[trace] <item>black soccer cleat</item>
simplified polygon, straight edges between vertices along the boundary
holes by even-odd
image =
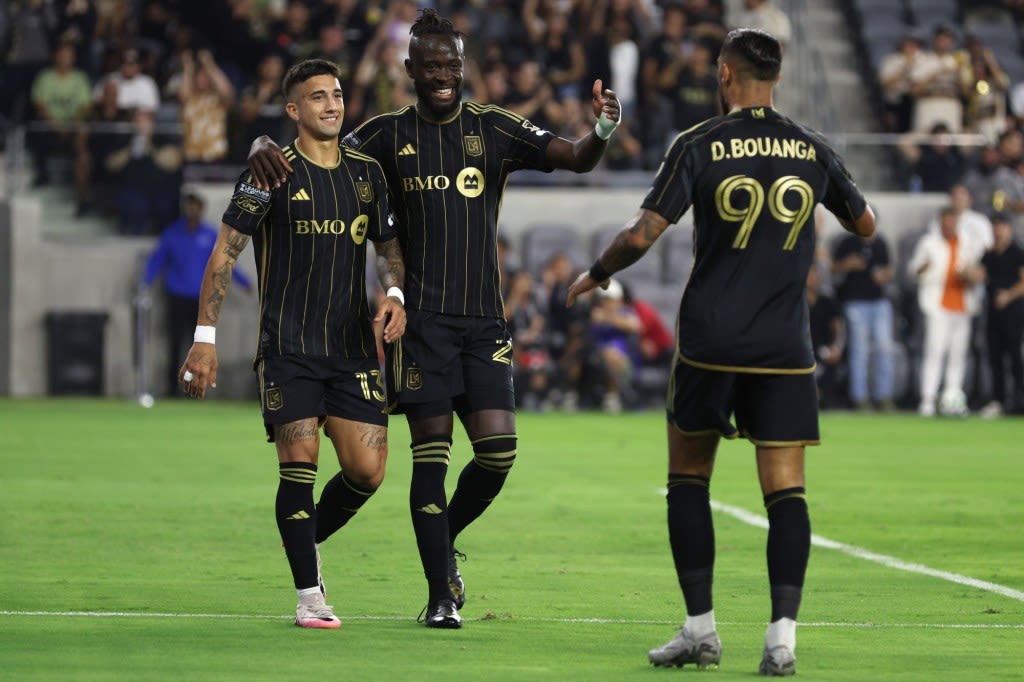
[[[421,614],[420,622],[423,622],[428,628],[451,629],[457,629],[462,627],[462,620],[453,599],[442,598],[435,603],[429,603]]]
[[[465,603],[465,587],[463,579],[457,565],[456,558],[466,561],[466,555],[460,552],[453,547],[449,557],[448,572],[448,580],[449,586],[456,609],[462,609]]]

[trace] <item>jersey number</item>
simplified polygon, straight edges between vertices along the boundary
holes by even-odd
[[[764,208],[766,198],[763,185],[755,179],[748,176],[736,175],[727,178],[720,183],[715,193],[715,203],[720,216],[724,221],[740,223],[740,228],[732,244],[733,248],[742,249],[747,247],[751,232]],[[783,250],[793,250],[800,231],[810,217],[814,204],[813,190],[807,182],[795,176],[784,176],[777,179],[768,190],[767,201],[770,213],[779,222],[793,224],[783,245]],[[749,202],[745,209],[733,207],[732,198],[736,192],[745,192],[749,197]],[[789,209],[784,202],[785,196],[791,192],[796,194],[800,203],[797,209]]]
[[[357,372],[355,375],[359,382],[365,399],[369,401],[371,399],[382,402],[385,400],[384,389],[380,370],[372,370],[368,372]],[[371,389],[370,380],[371,378],[377,388]]]

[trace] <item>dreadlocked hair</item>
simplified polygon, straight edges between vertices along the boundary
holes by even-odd
[[[440,35],[451,36],[459,39],[463,38],[462,34],[454,28],[452,21],[440,16],[434,8],[426,8],[420,11],[420,15],[412,25],[409,32],[414,38],[429,35]]]

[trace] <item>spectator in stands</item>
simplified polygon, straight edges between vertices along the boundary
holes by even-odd
[[[104,166],[115,182],[114,198],[123,231],[127,234],[139,235],[152,234],[173,220],[178,211],[179,190],[181,183],[182,151],[178,140],[154,132],[154,112],[141,108],[134,111],[133,132],[124,145],[111,152],[104,160]]]
[[[922,416],[935,416],[937,407],[945,415],[964,416],[968,413],[964,386],[972,315],[976,306],[976,299],[971,295],[974,285],[982,281],[985,274],[978,264],[983,254],[970,241],[958,238],[958,214],[952,206],[947,206],[939,213],[939,233],[928,230],[917,243],[908,265],[909,272],[918,281],[918,303],[925,320],[924,347],[921,371],[920,401],[919,411]],[[936,403],[941,383],[943,390],[938,407]]]
[[[781,44],[784,50],[792,40],[792,28],[790,20],[783,10],[770,0],[743,0],[743,8],[737,12],[728,16],[727,21],[730,28],[754,28],[762,30],[774,36]]]
[[[346,119],[363,121],[382,113],[394,111],[415,102],[415,94],[411,89],[411,80],[407,77],[396,43],[383,37],[377,37],[368,47],[357,68],[353,84],[351,98],[346,98]]]
[[[639,336],[642,329],[641,322],[634,310],[625,302],[623,287],[619,281],[612,279],[606,289],[598,288],[595,293],[590,315],[590,334],[593,342],[600,354],[604,371],[604,391],[602,407],[606,412],[616,413],[621,412],[625,404],[633,399],[632,380],[638,361]]]
[[[605,86],[614,89],[619,97],[624,120],[636,120],[637,112],[637,86],[640,70],[640,51],[633,25],[625,17],[616,17],[608,27],[604,37],[603,45],[607,54],[607,71],[603,72],[611,79]],[[600,77],[600,72],[594,78]]]
[[[580,95],[580,85],[585,73],[586,67],[583,46],[578,35],[572,29],[569,22],[569,9],[553,3],[543,5],[543,14],[539,10],[542,3],[537,0],[527,0],[524,4],[523,19],[530,41],[539,48],[541,70],[547,83],[553,88],[555,100],[579,99]]]
[[[947,192],[951,187],[962,179],[968,168],[968,163],[959,147],[952,145],[949,127],[942,123],[937,123],[930,130],[927,136],[911,133],[902,137],[897,145],[903,159],[907,162],[911,179],[909,188],[915,191],[934,192]]]
[[[948,192],[951,206],[957,218],[957,224],[958,236],[966,242],[971,242],[971,248],[980,254],[992,246],[994,239],[991,223],[987,215],[973,209],[972,196],[967,187],[962,183],[955,183]],[[932,219],[929,224],[929,229],[934,232],[938,232],[940,228],[938,219]]]
[[[992,145],[981,148],[975,163],[965,174],[962,183],[971,196],[971,204],[984,212],[1012,210],[1008,204],[1019,182],[1015,172],[1001,164],[999,150]],[[1019,198],[1024,199],[1024,194]]]
[[[961,100],[963,79],[961,65],[954,51],[955,36],[951,27],[942,24],[933,31],[931,49],[920,55],[911,74],[911,92],[915,99],[915,105],[912,131],[923,132],[931,129],[938,123],[942,123],[952,132],[960,132],[963,128],[963,105]]]
[[[547,301],[547,314],[549,353],[557,372],[552,398],[565,411],[575,411],[579,404],[581,388],[584,378],[584,367],[590,347],[589,322],[589,301],[579,301],[571,307],[564,306],[568,290],[576,276],[576,268],[570,258],[564,253],[557,253],[552,256],[544,266],[541,276]]]
[[[664,7],[661,32],[648,41],[642,51],[640,97],[640,129],[645,153],[645,167],[654,168],[660,163],[665,146],[670,137],[674,121],[674,99],[678,76],[686,65],[691,45],[688,34],[687,15],[683,6],[673,3]]]
[[[819,406],[823,408],[837,407],[844,402],[841,393],[842,371],[842,361],[846,336],[846,328],[841,308],[835,299],[825,293],[821,285],[820,269],[812,266],[808,272],[806,297],[808,302],[810,333],[816,361],[815,376],[818,389]]]
[[[849,397],[855,409],[864,410],[871,408],[871,400],[883,411],[893,410],[894,371],[893,366],[893,307],[884,290],[894,275],[887,242],[877,234],[866,238],[851,234],[844,237],[839,241],[832,258],[832,273],[836,278],[838,298],[842,305],[847,324],[849,344]]]
[[[182,53],[183,78],[177,94],[181,103],[180,112],[183,128],[184,158],[186,162],[211,162],[222,161],[227,157],[229,146],[227,127],[229,110],[234,101],[234,88],[216,62],[211,52],[205,48],[194,52]]]
[[[1007,215],[994,215],[992,222],[995,237],[993,246],[982,258],[987,290],[987,349],[992,382],[992,400],[981,411],[981,416],[990,418],[1006,413],[1020,412],[1024,407],[1024,360],[1022,356],[1022,343],[1024,339],[1024,250],[1015,239],[1011,222]],[[1006,391],[1007,377],[1011,380],[1011,392]],[[1008,363],[1009,373],[1005,372]]]
[[[638,339],[639,359],[644,365],[663,367],[667,370],[675,349],[673,332],[665,324],[659,311],[649,302],[635,297],[627,284],[620,281],[623,291],[624,300],[632,309],[639,320],[641,326]]]
[[[676,131],[681,132],[709,118],[718,115],[718,82],[716,70],[713,64],[713,54],[707,40],[697,40],[692,43],[689,60],[678,78],[674,100],[674,126]]]
[[[29,115],[29,93],[36,76],[49,65],[52,55],[51,37],[58,25],[58,17],[55,3],[38,0],[14,0],[7,9],[10,26],[10,39],[5,43],[0,43],[0,49],[7,48],[0,55],[0,62],[4,67],[0,76],[0,115],[4,115],[18,123],[25,121]]]
[[[1002,164],[1014,170],[1024,158],[1024,134],[1020,129],[1012,128],[1000,134],[997,144]]]
[[[141,66],[141,55],[137,49],[129,48],[122,52],[120,66],[117,70],[107,74],[97,85],[94,91],[94,97],[102,110],[104,120],[132,120],[135,111],[139,109],[154,113],[160,106],[159,90],[155,81],[151,76],[143,72]]]
[[[533,275],[526,269],[513,274],[505,302],[505,315],[514,348],[514,370],[517,406],[530,410],[540,410],[546,405],[551,369],[551,365],[546,336],[546,319],[535,296]]]
[[[75,63],[87,72],[92,72],[92,55],[93,39],[98,18],[97,9],[93,0],[68,0],[58,18],[58,24],[56,33],[61,43],[70,43],[75,48]]]
[[[265,55],[258,65],[256,81],[242,89],[239,113],[242,131],[238,138],[238,158],[244,159],[248,152],[248,147],[242,148],[250,141],[265,134],[282,146],[288,141],[291,130],[291,123],[284,113],[284,97],[281,91],[281,83],[284,73],[284,64],[280,55],[274,51]]]
[[[527,59],[516,66],[513,71],[511,86],[501,106],[528,119],[539,128],[559,133],[566,120],[566,111],[557,99],[551,86],[542,78],[540,63],[533,59]]]
[[[911,76],[921,55],[922,42],[916,34],[907,32],[901,39],[897,50],[887,55],[882,62],[879,71],[879,81],[882,89],[886,113],[886,127],[893,132],[905,133],[911,129],[914,106]]]
[[[74,152],[78,135],[84,133],[82,124],[88,117],[91,107],[91,86],[87,75],[75,67],[75,52],[73,44],[66,42],[57,47],[53,55],[54,66],[42,71],[32,84],[31,95],[38,121],[47,124],[44,130],[30,131],[28,143],[33,152],[36,186],[48,184],[49,178],[46,160],[51,157]],[[85,186],[80,184],[80,178],[84,181],[88,177],[78,166],[88,160],[76,155],[75,184],[80,199],[84,199]]]
[[[156,247],[147,260],[143,273],[142,284],[148,290],[163,275],[166,298],[166,327],[168,343],[167,396],[182,395],[178,388],[177,371],[193,340],[193,332],[198,314],[199,296],[207,262],[217,237],[217,228],[203,219],[204,201],[196,192],[189,192],[183,197],[183,214],[162,232]],[[232,278],[248,292],[252,289],[251,281],[239,268],[232,270]]]
[[[310,54],[315,48],[316,42],[309,4],[303,0],[288,0],[284,15],[281,19],[272,23],[269,30],[270,41],[285,57],[289,64],[300,59],[302,54]]]
[[[1006,105],[1009,87],[1009,78],[990,49],[984,46],[976,37],[971,36],[966,39],[963,61],[964,67],[963,81],[966,101],[965,116],[965,128],[969,132],[985,136],[990,144],[995,144],[999,136],[1006,130]]]

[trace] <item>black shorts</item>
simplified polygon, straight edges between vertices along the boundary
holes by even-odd
[[[337,358],[288,355],[265,357],[258,361],[255,368],[259,379],[261,405],[269,443],[274,441],[273,426],[315,417],[323,424],[328,416],[377,425],[387,425],[385,390],[378,361],[374,358]]]
[[[433,404],[439,413],[456,411],[462,414],[485,409],[515,410],[514,389],[512,374],[512,342],[506,323],[503,319],[453,315],[408,309],[406,332],[398,341],[388,345],[386,363],[389,393],[389,411],[396,414],[416,410],[416,405]]]
[[[781,447],[819,444],[817,388],[813,374],[763,374],[715,371],[695,367],[680,360],[677,356],[673,369],[668,393],[667,414],[670,423],[687,435],[717,433],[729,438],[744,436],[756,445]],[[735,416],[735,427],[730,421]]]

